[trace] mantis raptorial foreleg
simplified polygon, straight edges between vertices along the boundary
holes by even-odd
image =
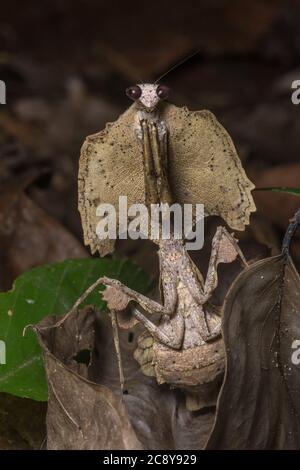
[[[168,296],[165,306],[131,289],[126,286],[119,281],[104,277],[99,280],[107,287],[103,294],[103,299],[107,301],[108,308],[111,310],[124,310],[129,302],[132,301],[136,302],[141,308],[151,314],[159,314],[169,316],[174,312],[177,299]],[[132,309],[132,315],[141,323],[142,323],[152,336],[163,344],[173,348],[177,348],[180,347],[182,334],[175,338],[172,334],[169,335],[151,321],[142,313],[137,309]],[[123,296],[120,302],[120,292]]]
[[[230,263],[235,260],[238,255],[241,259],[246,268],[248,264],[242,252],[239,247],[237,242],[228,232],[225,227],[218,227],[213,239],[212,244],[211,254],[207,274],[204,286],[204,299],[201,300],[205,302],[211,297],[212,293],[216,288],[218,284],[218,280],[217,269],[219,263]]]

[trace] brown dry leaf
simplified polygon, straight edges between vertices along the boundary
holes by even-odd
[[[171,390],[166,386],[157,386],[156,379],[144,376],[132,355],[136,348],[137,328],[127,332],[120,330],[121,349],[125,378],[125,393],[121,400],[118,373],[110,321],[104,313],[95,313],[92,309],[88,308],[70,316],[59,329],[41,329],[55,323],[58,319],[50,315],[38,325],[37,330],[44,354],[49,392],[49,398],[47,422],[48,440],[48,449],[197,449],[204,447],[214,419],[214,408],[209,408],[200,412],[188,412],[185,407],[185,400],[179,391]],[[85,354],[87,360],[82,360]]]
[[[282,254],[277,256],[256,262],[238,276],[226,298],[223,317],[223,331],[227,354],[227,370],[218,403],[216,422],[208,444],[208,449],[298,449],[300,445],[300,368],[292,363],[292,344],[295,339],[299,339],[300,329],[300,281],[299,276],[289,256]]]
[[[245,224],[249,224],[249,218],[255,207],[251,194],[254,185],[249,181],[241,164],[231,138],[212,113],[205,111],[192,112],[185,108],[181,108],[165,103],[161,103],[160,114],[169,127],[168,176],[175,202],[192,204],[203,203],[207,214],[220,216],[234,229],[243,231]],[[138,106],[134,103],[118,120],[107,125],[103,131],[87,138],[82,148],[79,173],[79,205],[84,233],[85,243],[90,246],[93,253],[98,249],[102,256],[110,252],[114,249],[114,239],[99,240],[96,234],[96,226],[99,220],[96,214],[96,208],[101,203],[109,203],[114,205],[118,213],[119,195],[128,196],[128,205],[145,202],[144,187],[144,178],[141,149],[134,132],[134,120]]]
[[[5,289],[10,288],[13,280],[21,273],[35,266],[51,262],[64,260],[70,258],[83,258],[89,255],[76,238],[54,219],[48,215],[23,193],[23,188],[21,182],[15,181],[2,187],[0,193],[0,246],[1,250],[0,261],[0,281],[1,289]]]

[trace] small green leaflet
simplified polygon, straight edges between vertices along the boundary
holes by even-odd
[[[300,188],[279,187],[278,187],[265,187],[261,188],[256,188],[256,191],[264,191],[281,192],[286,193],[294,195],[300,196]]]

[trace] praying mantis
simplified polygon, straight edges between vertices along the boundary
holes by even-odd
[[[177,148],[174,144],[174,112],[193,120],[191,127],[202,125],[203,135],[198,136],[203,145],[200,152],[203,165],[203,183],[206,173],[214,185],[218,185],[223,200],[211,200],[211,193],[204,197],[209,213],[222,215],[229,224],[239,229],[248,223],[249,214],[256,209],[251,194],[253,186],[246,176],[227,133],[214,119],[210,113],[204,112],[200,116],[164,103],[168,95],[168,88],[160,84],[137,84],[127,90],[127,94],[135,103],[119,123],[110,124],[106,130],[87,139],[82,151],[79,176],[79,208],[81,213],[86,243],[91,245],[94,252],[97,245],[94,234],[95,219],[91,215],[91,210],[96,201],[114,199],[122,187],[125,172],[118,184],[118,168],[110,169],[110,178],[106,172],[112,162],[122,169],[134,164],[137,169],[134,191],[128,184],[122,188],[135,200],[143,200],[149,211],[152,204],[160,203],[169,205],[176,200],[182,201],[189,195],[185,192],[183,197],[176,185],[176,171],[184,173],[184,160],[187,154],[181,150],[182,161],[177,157]],[[103,297],[112,315],[113,326],[122,325],[122,316],[129,304],[133,304],[130,326],[141,322],[146,332],[138,339],[138,347],[134,355],[145,374],[155,376],[159,384],[166,383],[198,398],[191,406],[197,408],[210,404],[215,397],[216,385],[220,384],[224,373],[225,354],[221,331],[221,315],[210,303],[210,298],[218,283],[217,269],[220,263],[230,263],[239,256],[245,267],[247,262],[235,239],[224,227],[219,226],[213,239],[208,271],[205,280],[187,252],[184,239],[176,239],[173,232],[168,240],[161,237],[157,240],[160,274],[161,300],[156,301],[131,289],[117,280],[104,277],[100,278],[91,288],[101,284],[105,286]],[[235,178],[230,182],[237,187],[228,189],[217,180],[224,168],[218,163],[222,155],[228,172],[235,172]],[[121,135],[125,141],[125,149],[116,137]],[[105,244],[102,254],[110,251],[112,247]],[[159,322],[152,321],[151,315],[159,315]],[[193,141],[185,145],[193,152]],[[117,338],[115,338],[118,356],[121,361]],[[195,141],[195,130],[189,133]],[[120,365],[120,380],[124,381]],[[213,168],[217,176],[214,183]],[[100,254],[103,246],[99,241]],[[180,129],[178,135],[185,135]],[[130,158],[133,154],[135,163]],[[101,174],[103,183],[101,190]]]

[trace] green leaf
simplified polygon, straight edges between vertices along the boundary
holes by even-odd
[[[264,191],[281,192],[295,195],[300,196],[300,188],[279,187],[278,187],[265,187],[261,188],[256,188],[257,191]]]
[[[121,280],[129,286],[142,293],[146,293],[150,287],[148,276],[131,262],[106,259],[82,259],[78,260],[69,260],[36,268],[21,275],[15,282],[12,291],[0,294],[0,346],[5,344],[6,354],[6,364],[2,364],[0,355],[0,391],[41,401],[47,400],[47,389],[40,348],[34,332],[29,329],[23,338],[23,329],[29,324],[35,324],[49,314],[62,314],[68,311],[83,292],[95,281],[103,275]],[[94,305],[102,309],[106,306],[99,294],[99,289],[96,289],[86,300],[83,305]]]

